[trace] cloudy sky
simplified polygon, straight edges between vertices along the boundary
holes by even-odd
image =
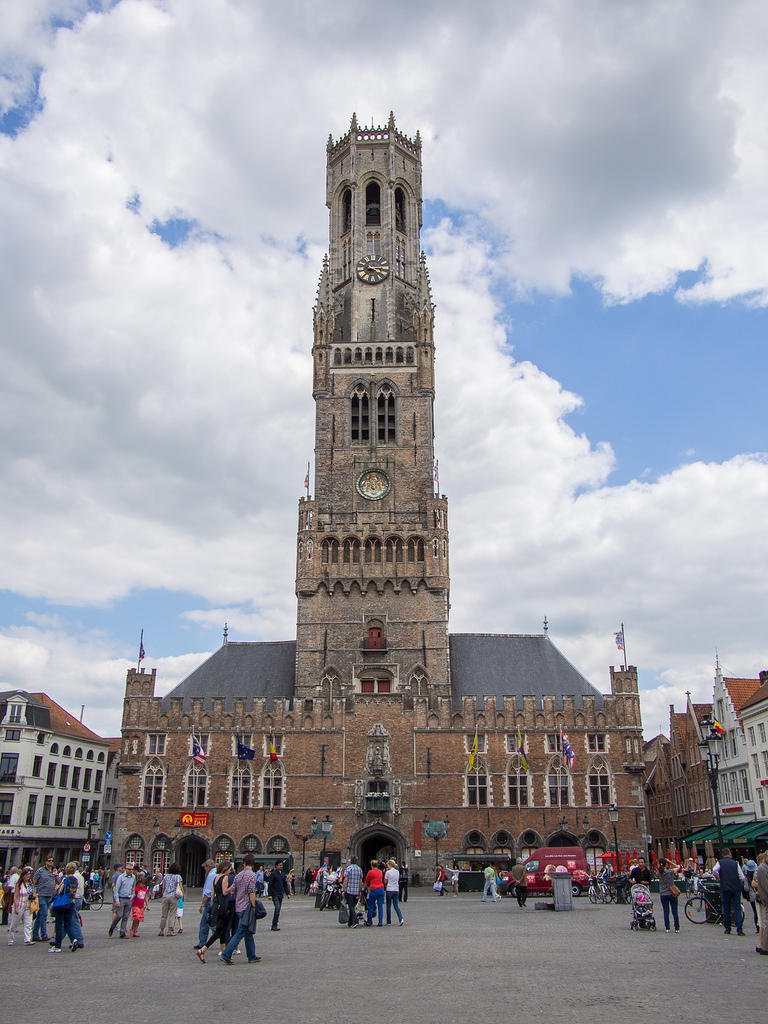
[[[452,631],[540,632],[546,614],[554,643],[603,691],[619,656],[612,634],[625,622],[629,660],[639,667],[647,736],[665,727],[670,701],[710,698],[716,649],[727,675],[754,675],[767,664],[766,605],[768,461],[764,422],[768,288],[768,8],[761,2],[562,0],[368,5],[246,0],[30,0],[4,4],[0,60],[0,327],[3,360],[0,465],[0,686],[45,690],[106,735],[118,732],[125,672],[135,658],[141,628],[163,694],[219,646],[225,620],[232,639],[289,639],[295,636],[294,560],[296,508],[312,446],[311,311],[327,235],[325,144],[347,130],[353,109],[362,123],[382,123],[393,108],[400,130],[423,139],[426,249],[437,307],[437,453],[452,518]]]

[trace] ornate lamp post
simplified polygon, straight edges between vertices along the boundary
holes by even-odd
[[[720,757],[718,747],[719,735],[710,716],[702,720],[702,727],[705,732],[703,740],[699,742],[699,746],[706,754],[707,759],[706,768],[713,796],[714,813],[718,836],[718,856],[723,849],[723,839],[719,799],[719,765]]]
[[[438,854],[439,840],[446,837],[450,822],[447,816],[441,821],[430,821],[426,812],[423,819],[424,827],[424,831],[427,836],[434,839],[435,843],[435,870],[437,870],[438,862]]]
[[[620,873],[621,867],[619,858],[619,854],[617,834],[617,830],[616,826],[619,818],[619,811],[615,803],[611,803],[608,812],[608,818],[613,828],[614,844],[614,848],[616,863],[616,869],[617,873]]]
[[[326,854],[327,842],[333,833],[333,825],[330,817],[327,813],[325,817],[321,822],[314,817],[310,826],[312,838],[322,834],[323,840],[323,846],[321,856],[321,862],[324,861]]]

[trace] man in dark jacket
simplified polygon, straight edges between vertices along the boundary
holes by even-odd
[[[290,886],[286,876],[283,871],[283,862],[278,860],[269,875],[268,884],[267,888],[269,897],[272,899],[274,908],[272,921],[271,930],[276,931],[280,930],[278,924],[283,898],[290,899]]]
[[[720,859],[713,872],[718,879],[720,884],[724,929],[726,934],[731,934],[732,911],[735,921],[738,935],[744,935],[743,928],[743,912],[740,899],[746,880],[738,864],[732,857],[729,848],[723,848]]]

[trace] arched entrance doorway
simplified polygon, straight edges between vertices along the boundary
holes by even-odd
[[[407,852],[407,842],[403,834],[390,826],[378,822],[360,830],[351,837],[349,847],[351,856],[355,856],[365,872],[371,860],[375,858],[385,860],[393,858],[400,863],[406,860]]]
[[[561,830],[551,834],[546,844],[548,847],[564,847],[579,846],[579,840],[574,834],[566,830]]]
[[[208,858],[208,844],[198,836],[190,835],[181,840],[178,844],[176,858],[179,864],[185,885],[193,887],[201,887],[204,881],[202,867],[203,862]]]

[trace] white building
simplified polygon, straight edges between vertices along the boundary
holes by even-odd
[[[713,700],[713,715],[725,731],[720,743],[720,771],[719,776],[721,820],[723,825],[753,820],[755,816],[754,785],[749,783],[748,754],[744,731],[739,718],[739,711],[760,687],[760,679],[723,677],[719,663],[717,664]]]
[[[754,796],[757,817],[763,819],[768,816],[768,672],[760,672],[761,684],[749,700],[744,703],[740,710],[739,716],[744,730],[748,760],[748,767],[750,782]]]
[[[110,740],[97,735],[45,694],[14,690],[0,693],[0,868],[21,863],[38,864],[51,852],[58,864],[70,860],[83,860],[84,846],[90,840],[92,847],[89,860],[95,862],[102,839],[101,822]]]

